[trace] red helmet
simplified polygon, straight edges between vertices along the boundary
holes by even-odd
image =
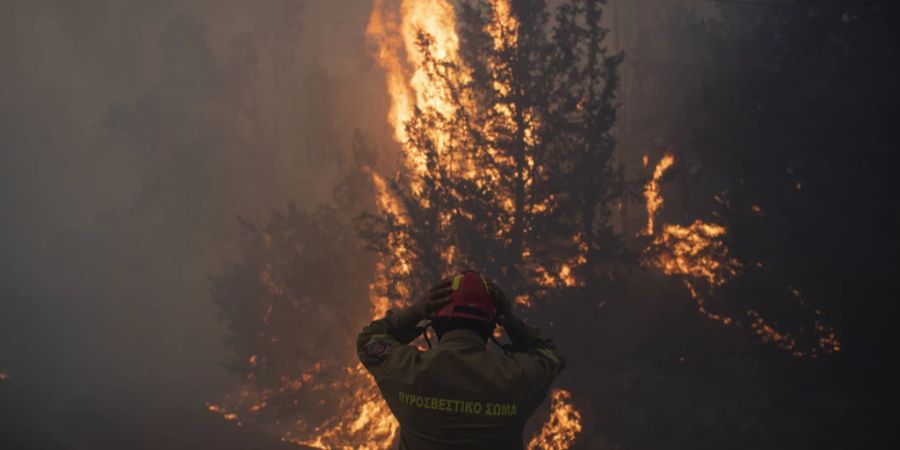
[[[494,322],[496,309],[493,299],[489,292],[486,279],[479,273],[475,271],[465,271],[453,278],[452,286],[453,290],[450,302],[437,311],[436,317],[462,318],[488,322]]]

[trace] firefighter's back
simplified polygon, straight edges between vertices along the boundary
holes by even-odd
[[[475,272],[468,271],[435,286],[419,300],[399,311],[389,311],[385,317],[374,321],[363,329],[357,339],[357,350],[360,360],[373,376],[383,396],[400,424],[400,448],[419,450],[442,449],[522,449],[524,424],[545,397],[551,384],[564,366],[552,342],[539,329],[527,325],[513,315],[509,298],[494,285]],[[409,344],[423,332],[416,324],[428,317],[440,341],[436,347],[424,352]],[[485,344],[497,325],[502,326],[511,343],[503,352],[489,350]]]
[[[412,368],[408,367],[390,392],[384,392],[401,425],[401,448],[416,449],[522,449],[522,434],[525,423],[535,407],[536,392],[530,392],[529,375],[513,357],[486,349],[478,336],[465,329],[446,334],[436,348],[418,354]]]

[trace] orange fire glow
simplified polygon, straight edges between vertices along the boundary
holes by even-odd
[[[571,405],[571,392],[561,389],[557,389],[552,392],[551,399],[551,411],[550,416],[539,433],[533,436],[528,445],[528,450],[562,450],[570,448],[582,428],[581,421],[581,414]]]
[[[720,286],[724,284],[730,279],[738,275],[741,265],[739,261],[729,256],[728,249],[721,240],[727,231],[725,227],[697,220],[688,227],[666,224],[660,235],[656,237],[653,243],[670,251],[660,253],[652,263],[668,275],[684,275],[694,278],[703,278],[712,286]]]
[[[5,381],[11,379],[11,377],[8,373],[2,372],[0,372],[0,381]]]
[[[432,81],[425,63],[426,57],[419,44],[419,38],[426,36],[432,40],[427,49],[436,60],[459,64],[459,38],[456,32],[456,21],[454,7],[446,0],[405,0],[389,3],[382,0],[375,0],[366,34],[379,46],[375,56],[386,73],[387,87],[391,102],[388,118],[394,130],[394,138],[403,145],[409,141],[406,126],[413,117],[416,109],[434,111],[444,117],[452,117],[458,107],[445,85]],[[407,169],[414,175],[421,175],[427,171],[425,155],[413,146],[405,145],[404,152]],[[435,130],[431,137],[441,154],[447,144],[447,135],[441,130]]]
[[[705,284],[710,292],[741,275],[743,264],[729,254],[729,249],[723,240],[728,231],[723,225],[705,222],[698,219],[688,226],[665,224],[660,234],[655,237],[646,252],[645,263],[671,276],[680,276],[702,315],[726,325],[737,323],[733,318],[710,311],[706,303],[705,296],[698,291],[698,284]],[[817,342],[816,348],[802,350],[796,337],[786,332],[778,330],[766,321],[758,311],[748,308],[745,313],[749,321],[749,330],[765,343],[771,344],[798,357],[816,357],[821,353],[832,353],[840,351],[840,341],[834,328],[815,321],[813,334]],[[658,181],[675,162],[671,155],[666,155],[657,165],[645,188],[645,195],[648,219],[646,235],[654,235],[654,219],[663,202]],[[789,288],[793,296],[806,308],[800,290]],[[763,214],[760,205],[752,205],[751,209],[754,214]],[[756,267],[763,267],[763,263],[757,263]],[[821,315],[820,311],[816,310],[816,315]]]
[[[729,325],[734,322],[733,318],[710,312],[704,298],[698,291],[696,280],[704,280],[709,288],[722,286],[738,275],[742,266],[740,262],[729,255],[729,250],[722,240],[728,230],[721,225],[704,222],[698,219],[688,226],[665,224],[660,234],[655,237],[647,251],[646,263],[661,270],[667,275],[685,277],[684,282],[691,296],[697,304],[699,312],[710,319]],[[675,158],[667,153],[655,167],[652,177],[647,183],[644,191],[648,217],[645,233],[652,236],[655,232],[654,219],[664,201],[660,191],[660,180],[667,170],[675,164]],[[644,164],[649,165],[646,158]]]
[[[672,155],[666,154],[655,167],[653,175],[650,181],[646,184],[644,192],[648,215],[645,234],[650,235],[654,234],[654,219],[659,209],[663,203],[663,199],[660,193],[660,180],[667,170],[674,164],[675,160]],[[645,167],[649,164],[649,159],[645,155],[644,160]]]
[[[417,194],[421,192],[424,176],[437,176],[427,170],[427,164],[435,164],[450,176],[469,180],[479,187],[494,186],[503,172],[516,172],[516,161],[498,150],[500,136],[513,134],[521,126],[524,146],[531,148],[539,144],[540,119],[529,110],[524,110],[510,100],[495,101],[490,114],[480,111],[470,92],[462,87],[471,79],[471,70],[460,57],[455,12],[449,0],[399,0],[395,2],[376,0],[366,33],[377,48],[376,57],[385,74],[390,103],[388,122],[400,147],[411,190]],[[529,214],[553,214],[557,200],[554,195],[531,196],[524,204],[515,201],[512,191],[491,188],[491,195],[504,213],[496,218],[496,237],[511,243],[514,224],[520,209]],[[583,251],[581,256],[552,267],[545,267],[529,259],[528,248],[522,251],[523,267],[529,267],[531,281],[544,288],[577,286],[574,270],[585,263],[586,244],[576,242]],[[508,0],[490,0],[491,17],[484,29],[498,52],[514,48],[517,42],[519,25]],[[492,86],[500,98],[508,98],[511,88],[506,80],[512,76],[512,66],[492,55],[486,62],[494,74]],[[531,153],[524,154],[524,190],[532,189],[535,176],[525,173],[540,172]],[[418,140],[411,139],[409,126],[417,111],[433,119],[428,126],[416,128]],[[472,118],[465,121],[484,140],[459,147],[471,135],[453,119],[462,116]],[[450,267],[456,260],[456,248],[441,255]],[[402,236],[392,236],[390,247],[402,252]],[[493,164],[486,166],[475,163],[479,156],[493,160]],[[451,217],[448,213],[438,219],[443,226],[449,224]],[[427,207],[428,197],[417,195],[415,200]],[[430,143],[421,146],[422,133]]]

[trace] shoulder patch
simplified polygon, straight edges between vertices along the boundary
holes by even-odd
[[[385,353],[389,346],[385,342],[381,341],[374,341],[365,346],[363,350],[366,356],[372,358],[379,357]]]

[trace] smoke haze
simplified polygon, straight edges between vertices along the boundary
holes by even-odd
[[[291,200],[306,211],[332,199],[333,189],[354,172],[354,143],[363,138],[375,155],[364,155],[386,179],[398,167],[399,149],[386,118],[391,100],[366,31],[373,2],[354,0],[0,0],[0,376],[0,447],[95,449],[297,448],[251,426],[239,427],[206,410],[237,384],[225,366],[236,356],[226,344],[225,315],[209,299],[213,280],[247,255],[237,215],[261,224]],[[845,448],[848,441],[875,449],[891,415],[884,408],[895,403],[886,390],[897,376],[885,358],[895,332],[897,195],[890,160],[897,143],[889,118],[898,74],[888,2],[780,0],[610,0],[603,9],[610,52],[624,51],[617,101],[615,164],[628,186],[609,219],[616,232],[635,242],[646,221],[642,192],[655,164],[670,153],[677,163],[657,184],[665,200],[657,223],[686,225],[701,219],[728,225],[730,255],[760,270],[716,305],[748,326],[725,326],[702,315],[682,279],[638,266],[610,293],[541,310],[560,346],[578,352],[560,381],[574,388],[574,403],[584,415],[584,429],[575,448]],[[801,341],[804,330],[820,360],[796,358],[771,342]],[[841,342],[814,340],[832,325],[839,329]],[[775,320],[749,324],[750,307]],[[795,334],[767,332],[769,322]],[[370,280],[348,280],[362,291]],[[345,316],[322,306],[333,321]]]
[[[236,1],[11,1],[0,5],[0,203],[3,209],[0,266],[0,369],[11,377],[0,390],[16,392],[16,402],[3,402],[4,436],[19,424],[27,427],[14,432],[20,445],[34,445],[35,435],[52,428],[51,446],[100,448],[98,435],[69,435],[71,416],[130,417],[117,422],[129,423],[160,415],[159,407],[205,415],[204,402],[214,398],[225,381],[223,331],[208,296],[209,279],[231,256],[237,214],[259,219],[292,198],[303,208],[327,199],[344,166],[354,127],[387,143],[383,80],[367,54],[364,33],[370,6],[366,2]],[[150,432],[135,424],[137,436]]]

